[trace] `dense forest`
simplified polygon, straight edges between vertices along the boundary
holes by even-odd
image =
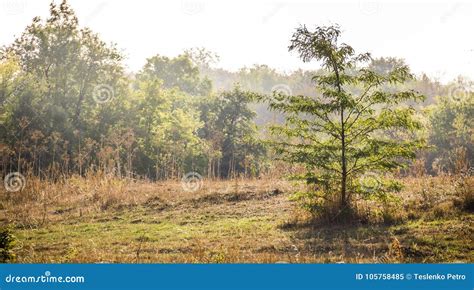
[[[88,28],[82,28],[72,9],[64,2],[60,5],[51,4],[51,15],[46,21],[36,17],[14,43],[2,49],[0,69],[1,79],[0,93],[2,108],[1,127],[2,173],[15,172],[29,173],[46,178],[53,178],[98,171],[125,177],[159,179],[178,178],[187,172],[194,171],[208,177],[257,176],[267,173],[272,169],[272,154],[264,140],[268,137],[268,124],[282,122],[284,115],[269,110],[266,104],[257,101],[253,93],[270,94],[275,92],[291,95],[315,96],[317,92],[312,77],[323,72],[319,70],[282,73],[264,65],[256,65],[232,73],[216,67],[219,56],[203,48],[188,49],[177,57],[150,56],[141,71],[134,73],[127,72],[122,64],[123,56],[117,47],[105,43]],[[421,74],[417,79],[398,85],[399,88],[411,88],[426,96],[424,102],[417,104],[418,117],[424,125],[421,134],[427,141],[427,147],[417,152],[419,162],[413,170],[428,174],[453,173],[468,169],[473,162],[473,114],[472,82],[461,77],[449,84],[442,84]],[[403,60],[389,57],[372,60],[367,68],[383,74],[404,65]]]

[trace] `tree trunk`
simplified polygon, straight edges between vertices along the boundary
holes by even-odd
[[[347,206],[347,196],[346,192],[347,174],[346,158],[345,153],[346,150],[345,145],[345,138],[344,125],[342,122],[341,133],[341,163],[342,167],[341,180],[341,209],[345,209]],[[343,121],[343,111],[341,111],[341,121]]]
[[[341,177],[341,197],[340,204],[341,210],[347,209],[348,203],[346,190],[347,176],[347,166],[346,153],[345,134],[344,111],[345,108],[343,100],[341,99],[340,113],[341,133],[341,170],[342,168]],[[330,58],[332,62],[337,81],[337,85],[338,93],[340,94],[342,93],[341,82],[338,69],[337,64],[333,57]]]

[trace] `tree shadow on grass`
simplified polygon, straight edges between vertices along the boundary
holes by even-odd
[[[310,222],[303,223],[285,224],[280,226],[280,229],[290,234],[294,242],[299,245],[299,249],[303,255],[311,255],[315,257],[321,257],[323,261],[332,262],[383,262],[386,258],[395,237],[392,232],[390,226],[386,225],[365,225],[343,224],[325,224]]]

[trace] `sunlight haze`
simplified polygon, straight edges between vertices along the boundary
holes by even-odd
[[[112,1],[70,0],[82,26],[88,26],[105,40],[116,43],[126,56],[125,64],[132,71],[139,71],[147,58],[157,54],[176,56],[186,48],[204,47],[220,55],[220,62],[216,66],[231,70],[255,64],[266,64],[281,71],[291,71],[299,68],[308,69],[318,68],[316,63],[304,64],[297,56],[287,51],[289,40],[295,28],[302,24],[312,27],[317,25],[340,24],[344,32],[343,40],[351,43],[358,52],[370,51],[375,57],[393,56],[405,59],[415,73],[425,72],[431,77],[448,82],[460,74],[473,79],[474,40],[469,30],[474,27],[473,4],[468,2],[441,1],[436,3],[406,1],[397,3],[384,1],[327,1],[212,1],[194,0],[172,1],[122,0]],[[0,0],[0,45],[9,45],[24,29],[34,16],[46,17],[50,0]]]

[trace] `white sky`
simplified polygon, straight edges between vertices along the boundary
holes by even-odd
[[[375,56],[394,56],[404,58],[416,73],[424,72],[443,81],[448,81],[461,74],[474,80],[474,40],[473,33],[474,23],[473,2],[439,1],[435,2],[405,1],[394,2],[382,1],[307,1],[193,0],[108,0],[69,0],[77,14],[81,25],[87,25],[107,42],[115,42],[124,52],[127,57],[125,63],[132,72],[139,70],[147,58],[158,53],[163,55],[174,56],[191,47],[205,47],[221,56],[221,61],[217,66],[232,70],[255,64],[267,64],[281,71],[289,71],[300,68],[318,68],[316,63],[303,64],[295,54],[290,54],[287,49],[291,35],[298,24],[305,24],[309,27],[338,23],[343,29],[343,41],[349,43],[359,52],[369,51]],[[0,0],[0,45],[8,44],[24,30],[34,16],[47,16],[50,0]]]

